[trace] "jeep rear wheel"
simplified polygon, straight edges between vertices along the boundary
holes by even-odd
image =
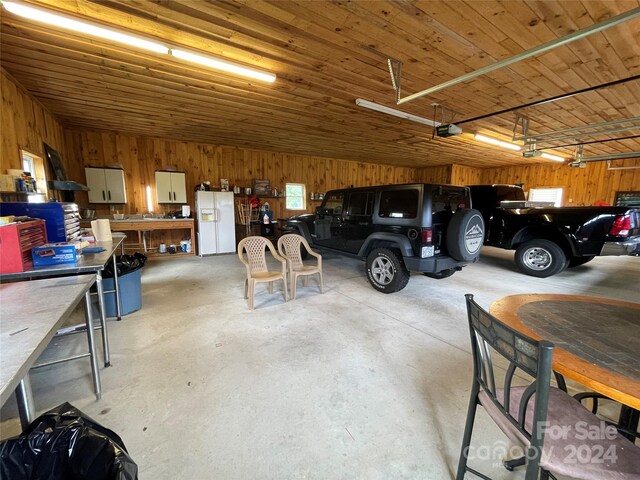
[[[458,209],[452,217],[447,228],[446,235],[446,245],[449,255],[456,260],[463,262],[472,262],[477,259],[484,241],[485,231],[484,221],[480,211],[473,209]]]
[[[369,253],[366,260],[367,276],[370,283],[375,289],[383,293],[393,293],[401,290],[407,285],[410,275],[401,257],[397,251],[392,250],[385,248],[376,248]]]
[[[515,262],[519,269],[524,273],[535,277],[544,278],[557,274],[564,270],[568,262],[565,253],[558,245],[551,241],[543,239],[535,239],[522,244],[516,249],[515,258]]]

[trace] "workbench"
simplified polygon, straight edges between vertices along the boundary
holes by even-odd
[[[125,231],[123,232],[133,231],[137,232],[137,243],[129,243],[125,244],[125,249],[132,250],[141,250],[149,257],[173,258],[183,256],[191,256],[195,255],[196,244],[195,240],[194,219],[187,218],[183,219],[142,218],[138,219],[127,219],[119,220],[109,219],[111,231],[116,232]],[[175,245],[180,249],[180,240],[186,239],[184,231],[188,231],[189,238],[191,241],[192,248],[190,253],[182,252],[171,254],[168,253],[170,245]],[[163,236],[154,238],[149,233],[149,240],[145,235],[146,232],[159,232],[163,232]],[[163,242],[167,248],[167,253],[158,253],[158,245]],[[85,221],[83,221],[81,226],[85,227]],[[90,222],[86,225],[90,228]]]

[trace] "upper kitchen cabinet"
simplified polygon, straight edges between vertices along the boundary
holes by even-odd
[[[186,187],[185,173],[181,172],[174,172],[156,171],[156,187],[157,203],[178,203],[183,204],[187,202]]]
[[[101,203],[126,204],[126,192],[124,170],[117,168],[104,168],[86,167],[85,170],[87,187],[90,189],[88,193],[89,203]]]

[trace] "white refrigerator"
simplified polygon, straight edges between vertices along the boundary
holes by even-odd
[[[232,192],[197,191],[195,195],[195,201],[197,216],[198,236],[198,256],[234,252],[236,251],[235,233],[234,196]]]

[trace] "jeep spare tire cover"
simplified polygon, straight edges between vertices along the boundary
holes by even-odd
[[[459,209],[453,215],[447,228],[446,237],[446,244],[449,255],[456,260],[470,262],[474,261],[479,255],[484,241],[485,229],[483,218],[479,211],[474,209]]]

